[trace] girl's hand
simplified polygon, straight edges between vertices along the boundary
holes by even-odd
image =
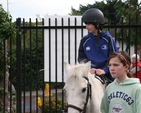
[[[90,71],[91,74],[95,74],[96,73],[96,69],[95,68],[91,68]]]
[[[101,75],[106,74],[104,70],[100,69],[96,69],[95,72],[97,75]]]

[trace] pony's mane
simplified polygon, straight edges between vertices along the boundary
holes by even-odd
[[[72,81],[70,80],[74,79],[72,80],[76,79],[80,81],[85,75],[83,73],[84,69],[83,71],[84,67],[84,64],[80,64],[73,66],[71,69],[71,71],[69,71],[68,76],[68,81]]]

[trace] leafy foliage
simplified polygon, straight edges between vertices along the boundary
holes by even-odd
[[[23,31],[23,35],[19,38],[21,38],[21,61],[21,71],[20,69],[21,77],[21,83],[22,91],[39,90],[44,89],[44,71],[38,71],[44,68],[44,57],[43,40],[43,30],[41,29],[35,30],[37,29],[30,29],[30,26],[36,26],[36,24],[41,25],[43,24],[41,22],[35,23],[37,22],[22,22],[22,25],[25,26],[29,27],[29,29],[24,29]],[[11,43],[12,47],[10,48],[9,46],[8,51],[10,59],[10,67],[11,71],[10,80],[17,90],[18,84],[17,79],[19,75],[17,73],[17,54],[16,45],[16,41],[15,37],[13,37],[7,40],[9,44],[11,39]],[[62,87],[62,83],[56,83],[58,84],[52,83],[51,82],[50,87],[53,88]]]
[[[65,109],[66,102],[64,102],[59,98],[52,98],[50,103],[49,100],[50,99],[45,99],[44,102],[44,112],[41,113],[61,113],[62,109],[63,109],[62,106],[63,106],[63,104]],[[43,104],[38,107],[42,110],[43,108]]]
[[[3,8],[1,4],[0,5],[0,54],[1,52],[0,57],[0,63],[1,61],[0,66],[0,70],[1,68],[0,73],[0,77],[2,80],[2,76],[5,74],[4,70],[6,70],[6,65],[8,58],[7,60],[6,53],[5,55],[6,49],[5,40],[9,38],[13,35],[16,34],[16,30],[17,31],[14,23],[11,22],[11,15],[8,14]]]
[[[22,88],[22,92],[23,90],[28,91],[32,88],[32,90],[36,90],[38,87],[39,89],[43,88],[43,82],[44,82],[43,77],[43,75],[44,77],[43,72],[38,72],[40,71],[38,70],[43,68],[43,51],[42,47],[37,48],[39,49],[34,48],[30,49],[31,48],[26,48],[24,51],[23,49],[21,54],[22,56],[22,67],[23,67],[21,71]],[[16,50],[15,52],[13,51],[14,54],[11,55],[11,60],[12,64],[11,69],[12,70],[11,73],[10,80],[11,78],[13,85],[14,83],[15,88],[17,89],[18,84],[17,83],[17,78],[18,74],[17,76],[16,63],[17,59],[16,58]],[[38,58],[37,55],[37,51],[38,53]]]
[[[141,5],[139,4],[138,4],[136,0],[128,0],[123,3],[117,4],[115,6],[118,10],[116,12],[116,18],[120,18],[120,20],[118,24],[123,25],[131,25],[129,26],[140,25],[141,23],[141,11],[139,6]],[[129,44],[131,45],[135,45],[135,42],[138,46],[139,45],[141,44],[141,39],[138,37],[136,36],[141,36],[141,28],[139,27],[140,28],[134,27],[131,28],[133,29],[125,28],[124,30],[120,29],[118,35],[117,33],[118,37],[118,41],[123,41],[127,44],[127,48],[129,48]],[[135,40],[136,39],[138,40]]]
[[[12,17],[10,17],[12,16],[8,14],[3,8],[1,4],[0,5],[0,43],[3,39],[7,39],[11,36],[16,33],[16,29],[15,24],[11,22]]]
[[[86,5],[81,5],[81,3],[78,10],[77,10],[72,7],[71,10],[71,14],[69,15],[82,15],[87,9],[94,8],[99,8],[104,14],[105,18],[106,18],[110,21],[112,22],[115,21],[113,22],[117,21],[118,23],[119,19],[120,18],[116,18],[116,10],[118,10],[116,6],[115,8],[115,4],[121,4],[122,2],[117,0],[111,1],[107,0],[107,2],[102,1],[100,2],[96,2],[93,4],[88,4],[85,6]]]
[[[132,29],[126,28],[123,31],[122,29],[122,25],[129,25],[131,26],[136,25],[140,25],[141,23],[141,1],[139,4],[137,0],[128,0],[124,1],[120,0],[106,0],[106,2],[100,1],[102,2],[96,2],[93,4],[81,5],[81,3],[78,10],[77,10],[73,8],[71,10],[71,14],[69,15],[82,15],[84,12],[85,11],[90,8],[99,8],[104,14],[105,18],[105,22],[106,22],[110,25],[121,25],[121,27],[117,29],[116,36],[117,36],[116,40],[125,42],[127,44],[127,48],[130,42],[130,45],[134,45],[137,41],[137,45],[141,45],[141,39],[136,35],[141,36],[141,28],[133,28],[132,26]],[[135,40],[135,37],[137,37],[137,40]]]
[[[3,80],[7,81],[6,80],[5,78],[4,80],[4,76],[6,76],[5,73],[6,75],[7,67],[6,69],[8,60],[7,53],[7,46],[6,39],[10,38],[10,37],[16,33],[16,29],[15,24],[11,22],[11,15],[8,14],[3,8],[1,4],[0,5],[0,81],[1,79],[0,84],[0,98],[1,96],[0,101],[0,112],[4,112],[3,110],[5,109],[5,113],[6,111],[7,113],[7,108],[2,108],[4,107],[4,105],[3,101],[5,97],[5,103],[7,100],[6,96],[7,98],[7,96],[3,94],[5,90],[5,94],[6,93],[6,89],[8,86],[8,85],[7,83],[4,90],[3,87]]]

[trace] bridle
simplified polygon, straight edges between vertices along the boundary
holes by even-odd
[[[81,113],[86,113],[86,109],[89,98],[89,96],[91,100],[91,84],[89,83],[89,79],[87,77],[83,77],[88,81],[87,86],[87,92],[86,101],[84,105],[83,109],[80,108],[74,105],[70,104],[67,103],[66,108],[64,111],[64,113],[67,113],[68,109],[68,108],[72,108],[77,110]]]
[[[87,92],[86,101],[84,105],[83,109],[80,108],[74,105],[70,104],[67,103],[66,108],[66,109],[61,112],[63,113],[67,113],[68,109],[68,108],[72,108],[77,110],[81,113],[86,113],[86,109],[89,98],[89,96],[91,100],[91,92],[92,88],[91,90],[91,85],[88,78],[87,77],[83,77],[88,81],[87,86]],[[95,78],[99,80],[103,85],[104,83],[106,87],[109,83],[111,83],[111,79],[110,81],[105,75],[98,76],[100,75],[95,75]]]

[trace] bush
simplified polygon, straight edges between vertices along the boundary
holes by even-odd
[[[41,105],[38,104],[40,109],[42,109],[40,110],[44,112],[41,113],[61,113],[62,109],[64,108],[65,109],[66,102],[64,100],[64,102],[59,98],[55,99],[57,98],[52,98],[49,103],[49,99],[45,99],[44,102],[44,111],[43,109],[43,103],[42,105],[40,104]],[[64,107],[63,108],[63,106],[64,106]]]

